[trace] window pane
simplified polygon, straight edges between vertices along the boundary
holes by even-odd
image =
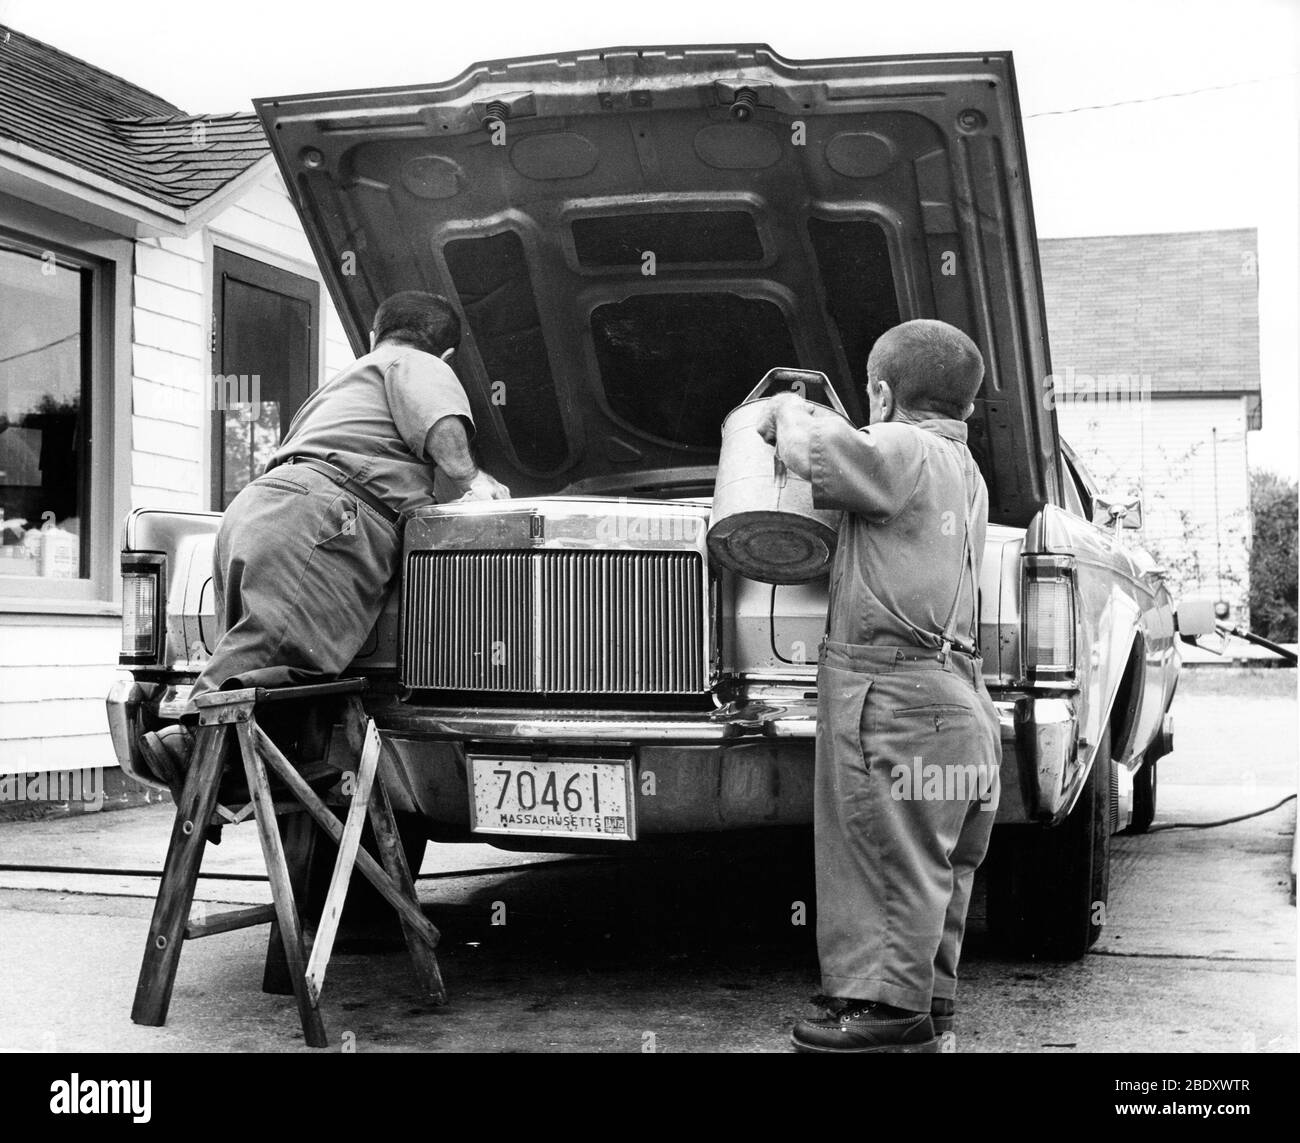
[[[308,389],[310,363],[311,309],[308,302],[243,281],[229,273],[218,280],[223,291],[220,375],[216,380],[216,413],[221,423],[221,509],[227,508],[238,492],[263,471]]]
[[[39,250],[0,239],[0,516],[4,517],[0,542],[0,575],[70,579],[85,575],[86,554],[82,544],[87,498],[88,413],[84,400],[89,338],[88,317],[92,273]]]
[[[222,412],[224,436],[224,505],[227,506],[245,485],[262,473],[281,441],[281,402],[262,402],[236,402]]]

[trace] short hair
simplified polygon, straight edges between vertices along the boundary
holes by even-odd
[[[978,347],[964,332],[945,322],[933,319],[915,319],[893,327],[880,336],[871,349],[868,360],[868,375],[890,384],[899,407],[910,410],[932,412],[956,419],[963,419],[983,380],[984,362]]]
[[[404,291],[393,294],[383,301],[376,311],[372,325],[376,343],[389,340],[405,343],[435,355],[457,347],[461,337],[461,324],[459,316],[444,296],[420,291]]]

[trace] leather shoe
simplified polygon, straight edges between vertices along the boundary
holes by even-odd
[[[177,793],[183,786],[189,763],[194,737],[187,727],[178,724],[164,727],[158,731],[145,733],[139,740],[140,752],[147,766],[156,778]]]
[[[953,1031],[955,1019],[955,1001],[950,998],[932,998],[930,1012],[932,1021],[936,1035],[941,1037],[946,1033]]]
[[[907,1011],[876,1002],[850,999],[824,1017],[797,1022],[792,1034],[792,1042],[798,1051],[832,1053],[939,1053],[940,1045],[929,1013]]]

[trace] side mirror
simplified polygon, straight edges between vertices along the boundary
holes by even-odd
[[[1093,498],[1091,519],[1094,524],[1103,527],[1110,527],[1136,530],[1142,528],[1143,524],[1142,502],[1140,497],[1123,500],[1111,500],[1098,496]]]

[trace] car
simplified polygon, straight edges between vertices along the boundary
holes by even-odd
[[[827,604],[827,578],[781,587],[745,578],[711,560],[706,542],[724,416],[774,367],[823,373],[850,418],[863,424],[866,354],[881,332],[911,317],[938,317],[967,331],[988,365],[969,425],[971,447],[989,489],[989,525],[979,584],[983,671],[1001,722],[1002,790],[989,866],[989,925],[1001,940],[1034,956],[1078,958],[1104,924],[1111,834],[1151,823],[1157,761],[1172,748],[1171,704],[1179,668],[1175,608],[1160,571],[1129,535],[1140,516],[1102,498],[1058,433],[1024,143],[1010,53],[792,61],[764,46],[609,49],[478,64],[444,84],[257,100],[257,110],[353,348],[363,354],[376,305],[398,289],[433,289],[459,304],[467,330],[455,364],[473,405],[482,465],[514,490],[509,502],[429,504],[406,520],[401,574],[371,639],[348,671],[371,681],[365,704],[396,759],[401,781],[393,796],[412,856],[431,838],[545,852],[614,851],[670,837],[808,824],[811,820],[817,659]],[[125,522],[123,676],[107,701],[121,767],[148,785],[138,735],[176,718],[214,640],[210,562],[218,515],[137,508]]]

